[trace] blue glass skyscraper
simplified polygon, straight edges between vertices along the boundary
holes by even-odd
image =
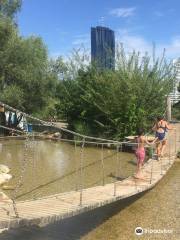
[[[110,69],[114,70],[115,68],[115,36],[114,31],[106,27],[96,26],[98,27],[92,27],[91,30],[91,62],[96,64],[98,68],[103,69]]]

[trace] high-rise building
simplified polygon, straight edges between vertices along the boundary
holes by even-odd
[[[115,36],[114,31],[106,27],[98,26],[96,27],[92,27],[91,30],[91,62],[96,64],[98,68],[103,69],[115,69]]]

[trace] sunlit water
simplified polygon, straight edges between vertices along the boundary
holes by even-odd
[[[156,239],[180,240],[180,209],[178,210],[180,203],[180,163],[177,161],[168,173],[155,188],[139,196],[114,203],[105,207],[71,218],[43,228],[35,227],[16,230],[11,230],[10,232],[1,234],[0,239],[5,240],[72,240],[76,239],[91,240],[111,240]],[[74,146],[66,143],[41,142],[36,142],[36,150],[34,167],[32,169],[32,159],[28,164],[23,184],[19,190],[19,195],[35,188],[37,189],[32,192],[21,197],[22,198],[30,198],[34,195],[39,196],[56,193],[62,191],[68,191],[76,187],[75,180],[77,176],[74,172],[76,168],[74,157]],[[101,150],[97,148],[86,148],[85,155],[86,162],[84,166],[91,165],[83,172],[88,179],[84,185],[89,186],[102,183],[101,166],[101,162],[95,162],[101,159]],[[5,143],[12,146],[4,146],[1,155],[1,162],[10,164],[12,168],[12,172],[15,176],[14,183],[16,182],[20,173],[20,164],[23,159],[22,157],[23,149],[22,145],[15,145],[11,144],[23,144],[21,141],[9,141]],[[123,178],[132,174],[135,169],[133,154],[123,153],[119,153],[122,160],[119,167],[119,176]],[[113,174],[117,171],[115,169],[117,165],[115,151],[105,149],[104,153],[107,158],[105,161],[106,171],[106,182],[114,181]],[[173,232],[168,234],[147,234],[140,237],[135,235],[134,231],[137,226],[151,230],[152,229],[169,230]],[[76,158],[79,162],[80,155],[79,148],[76,152]],[[33,176],[36,180],[33,186]],[[46,186],[43,184],[53,181]],[[39,184],[43,186],[38,189]],[[66,174],[69,174],[66,180]]]
[[[72,144],[63,142],[41,141],[32,141],[12,140],[1,142],[2,146],[0,162],[7,165],[11,168],[11,172],[14,177],[8,185],[16,186],[18,182],[19,187],[14,191],[5,191],[10,196],[14,196],[19,200],[35,198],[69,191],[79,189],[81,185],[81,179],[83,188],[85,188],[97,185],[102,185],[104,176],[104,184],[115,181],[117,176],[121,176],[121,179],[131,175],[135,170],[135,160],[133,155],[129,153],[125,153],[119,152],[118,155],[116,149],[113,150],[104,148],[102,153],[102,148],[97,146],[91,147],[85,146],[82,157],[81,152],[81,146],[75,146]],[[81,178],[80,172],[80,165],[81,159],[83,169]],[[102,157],[103,155],[104,174],[102,169]]]

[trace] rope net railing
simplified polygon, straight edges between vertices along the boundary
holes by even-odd
[[[102,141],[114,143],[119,143],[121,142],[117,141],[106,139],[94,137],[81,134],[78,133],[62,127],[58,126],[57,127],[54,123],[45,121],[26,113],[19,110],[8,105],[3,103],[3,102],[0,101],[0,105],[7,109],[11,111],[20,113],[21,114],[25,117],[38,122],[45,126],[55,127],[55,128],[67,133],[71,134],[75,136],[87,139],[89,139],[93,140],[93,139],[97,141]],[[13,129],[14,131],[16,130],[14,129]]]
[[[50,122],[44,121],[9,106],[1,102],[0,103],[3,107],[9,111],[17,112],[28,119],[40,123],[40,125],[47,127],[51,130],[66,133],[76,137],[75,139],[60,138],[54,139],[59,142],[67,142],[71,144],[71,151],[73,151],[73,156],[72,161],[74,161],[74,169],[62,175],[38,185],[36,180],[37,176],[36,169],[38,165],[38,159],[37,159],[39,142],[37,137],[41,136],[42,132],[39,133],[34,131],[28,132],[28,129],[18,129],[5,126],[1,124],[0,127],[1,128],[24,138],[23,147],[23,156],[19,164],[20,166],[20,171],[18,176],[16,176],[16,182],[14,190],[12,192],[11,197],[14,211],[16,218],[20,217],[16,207],[16,201],[31,194],[33,200],[43,197],[38,194],[40,190],[52,184],[60,185],[61,181],[63,186],[65,179],[71,180],[74,189],[69,189],[79,192],[79,205],[83,206],[83,193],[84,189],[98,184],[103,186],[108,183],[107,178],[110,178],[112,183],[114,184],[113,196],[117,196],[117,182],[118,182],[129,176],[123,176],[125,165],[123,162],[123,147],[126,145],[136,146],[137,144],[130,141],[117,141],[83,135],[62,127],[57,126]],[[27,169],[29,165],[31,167],[32,183],[31,188],[26,191],[20,191],[25,178],[29,173]],[[85,149],[92,146],[97,148],[100,155],[88,163]],[[95,169],[99,170],[98,174],[98,179],[94,179],[91,183],[87,181],[87,176],[90,175],[90,171],[94,171]],[[151,175],[149,181],[151,185],[153,178],[153,161],[151,161]],[[111,173],[106,170],[110,167],[110,163],[114,165]],[[151,156],[153,159],[154,153],[154,145],[151,148]],[[138,184],[134,179],[134,187],[137,189]],[[172,153],[172,147],[169,151],[169,160]],[[163,172],[162,163],[161,165],[161,173]],[[135,162],[133,162],[134,166],[133,171],[135,170]],[[3,146],[7,148],[7,143]],[[111,150],[110,154],[106,153]],[[176,135],[174,139],[178,139]],[[176,150],[174,147],[174,153]]]

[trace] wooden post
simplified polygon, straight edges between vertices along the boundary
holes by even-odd
[[[169,95],[167,98],[167,107],[166,116],[168,121],[171,121],[171,100]]]

